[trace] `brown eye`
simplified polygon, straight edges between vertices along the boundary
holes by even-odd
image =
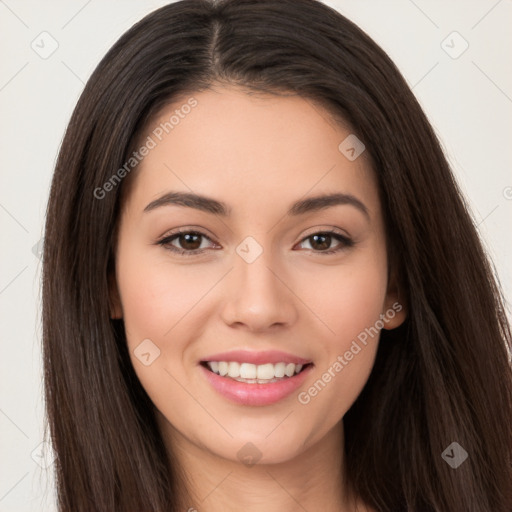
[[[329,232],[323,232],[315,233],[305,238],[301,243],[302,244],[308,241],[313,251],[324,254],[331,254],[337,252],[354,245],[354,241],[345,236],[335,232],[327,231]],[[338,242],[334,248],[330,248],[334,239]]]
[[[184,255],[195,255],[203,252],[209,247],[205,246],[201,247],[203,240],[209,241],[213,243],[210,238],[201,232],[191,231],[181,231],[167,236],[158,242],[158,244],[171,251]]]
[[[202,235],[195,233],[185,233],[180,235],[176,238],[181,248],[189,250],[198,250],[201,244],[201,239]]]
[[[330,248],[331,243],[332,241],[332,237],[328,234],[315,234],[308,238],[313,242],[311,244],[314,249],[317,249],[322,251]]]

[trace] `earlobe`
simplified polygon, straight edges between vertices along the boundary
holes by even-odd
[[[111,319],[122,319],[123,317],[120,297],[114,272],[109,273],[109,310]]]
[[[405,320],[407,316],[406,308],[404,303],[399,300],[398,301],[398,297],[388,295],[386,302],[386,307],[382,314],[382,319],[384,323],[384,329],[389,330],[395,329],[401,325]]]
[[[383,312],[382,313],[382,319],[384,323],[384,329],[391,330],[400,326],[405,320],[407,316],[407,309],[402,286],[399,283],[395,272],[393,272],[389,281],[387,293]]]

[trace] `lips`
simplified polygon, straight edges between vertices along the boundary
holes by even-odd
[[[233,403],[246,406],[267,406],[278,402],[288,397],[293,393],[297,391],[307,378],[314,367],[311,363],[303,368],[301,372],[291,377],[287,377],[263,384],[259,383],[252,383],[240,382],[227,376],[223,377],[215,373],[201,365],[199,367],[206,380],[209,384],[219,395]]]
[[[256,406],[271,405],[287,397],[300,387],[314,366],[311,361],[292,354],[279,351],[266,351],[254,352],[243,350],[212,354],[200,362],[201,371],[211,386],[222,396],[232,402],[243,405]],[[250,373],[256,368],[257,375],[244,373],[244,365]],[[255,378],[241,378],[239,370],[248,377],[257,377]],[[274,378],[269,373],[271,369],[273,366]],[[233,377],[227,374],[227,367]],[[286,373],[282,375],[286,364]],[[281,377],[276,377],[277,373]]]

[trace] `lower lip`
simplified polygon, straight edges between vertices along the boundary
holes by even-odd
[[[250,384],[237,381],[228,377],[223,377],[209,370],[202,365],[200,367],[209,382],[215,390],[228,399],[238,404],[254,406],[263,406],[275,403],[290,395],[300,387],[313,367],[312,363],[298,374],[281,380],[276,382],[265,384]]]

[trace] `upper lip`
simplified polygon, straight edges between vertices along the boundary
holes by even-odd
[[[216,361],[251,363],[256,365],[260,365],[268,363],[276,364],[280,362],[306,365],[312,361],[285,352],[272,350],[266,351],[257,351],[237,350],[222,353],[213,354],[202,359],[201,362]]]

